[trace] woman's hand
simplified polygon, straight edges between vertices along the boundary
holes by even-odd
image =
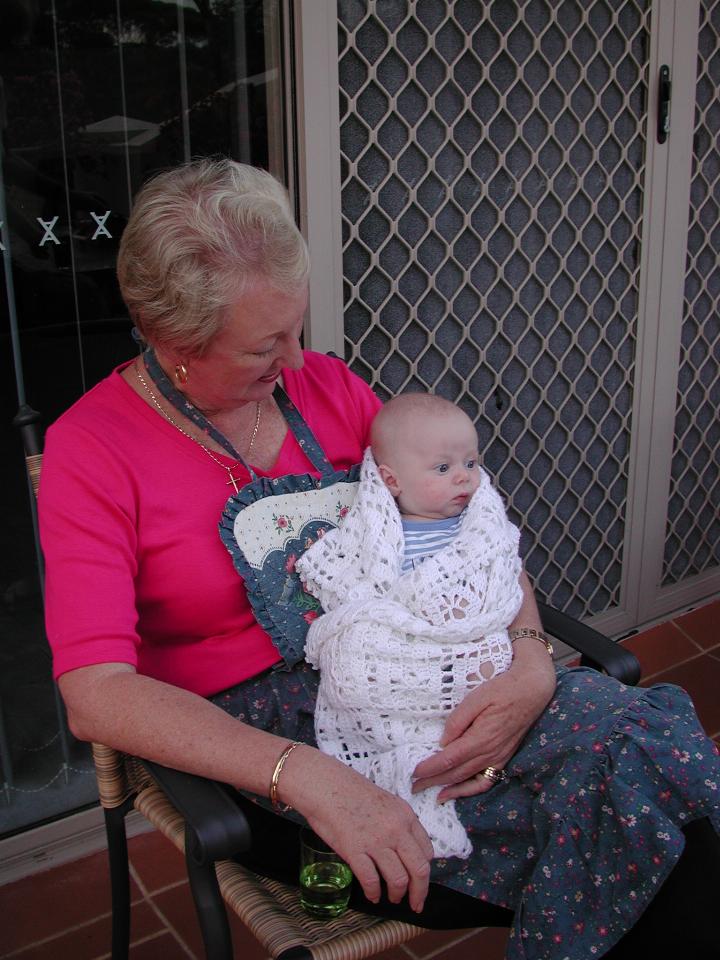
[[[406,802],[374,785],[371,781],[343,764],[310,748],[300,748],[294,752],[280,782],[286,781],[282,797],[305,816],[313,830],[327,842],[349,865],[368,899],[375,903],[380,899],[381,878],[385,881],[390,902],[398,903],[407,892],[411,908],[418,913],[422,910],[428,889],[433,848],[428,836],[412,809]]]
[[[439,752],[421,762],[414,771],[413,793],[417,793],[432,786],[443,785],[437,800],[442,801],[483,793],[495,786],[493,781],[479,773],[490,765],[501,770],[514,754],[525,735],[550,701],[555,687],[554,669],[545,649],[536,639],[528,638],[516,642],[516,660],[510,670],[478,686],[451,712],[446,723]]]

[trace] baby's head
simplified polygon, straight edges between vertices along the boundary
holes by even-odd
[[[401,514],[408,519],[420,520],[449,518],[460,514],[479,485],[478,440],[474,424],[464,412],[444,398],[428,394],[408,393],[393,398],[378,412],[372,424],[371,449],[381,477],[397,502]]]

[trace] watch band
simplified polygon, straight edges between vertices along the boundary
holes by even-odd
[[[512,643],[519,639],[527,637],[535,639],[541,642],[547,650],[548,654],[552,657],[554,652],[553,646],[545,633],[532,628],[523,627],[509,630],[508,635]]]

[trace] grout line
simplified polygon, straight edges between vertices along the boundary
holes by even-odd
[[[0,955],[3,960],[7,958],[19,956],[30,948],[41,946],[68,934],[82,930],[89,927],[100,920],[112,917],[111,912],[101,913],[86,921],[70,926],[50,935],[31,942],[10,952]]]
[[[59,930],[52,934],[30,942],[9,953],[0,954],[0,960],[17,956],[21,956],[23,952],[34,947],[42,946],[54,940],[72,933],[79,931],[88,927],[99,921],[106,919],[112,919],[112,910],[102,912],[87,920]],[[144,896],[131,899],[131,907],[140,905],[145,900]],[[132,876],[132,867],[130,867],[131,874]]]
[[[679,666],[681,666],[699,659],[705,655],[709,655],[714,659],[720,659],[720,648],[714,647],[707,650],[703,650],[694,655],[684,659],[676,661],[665,667],[650,674],[645,675],[641,675],[641,680],[646,681],[653,678],[670,671]],[[717,650],[717,654],[712,652]]]
[[[134,866],[129,863],[129,871],[131,876],[137,884],[150,908],[165,926],[166,930],[175,938],[179,946],[181,947],[191,960],[197,960],[195,955],[178,932],[152,898]]]
[[[402,949],[406,951],[413,960],[428,960],[447,950],[452,949],[487,928],[483,927],[477,928],[468,928],[467,933],[459,936],[448,943],[439,946],[427,954],[416,954],[408,944],[401,944]]]
[[[182,878],[182,879],[169,883],[162,887],[155,888],[152,891],[147,888],[143,888],[146,890],[146,896],[142,899],[147,899],[147,897],[152,897],[178,888],[188,884],[188,878]]]
[[[697,647],[700,649],[703,649],[698,641],[686,630],[676,621],[670,621],[679,631]]]
[[[144,944],[160,937],[166,936],[169,932],[166,928],[153,933],[149,934],[136,940],[131,940],[129,947],[131,952],[133,947]],[[112,954],[109,952],[105,952],[92,960],[112,960]]]

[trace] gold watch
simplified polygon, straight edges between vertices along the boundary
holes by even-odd
[[[538,640],[544,645],[549,655],[552,657],[554,652],[553,646],[546,634],[533,628],[522,627],[511,630],[507,633],[512,643],[518,639],[528,637]]]

